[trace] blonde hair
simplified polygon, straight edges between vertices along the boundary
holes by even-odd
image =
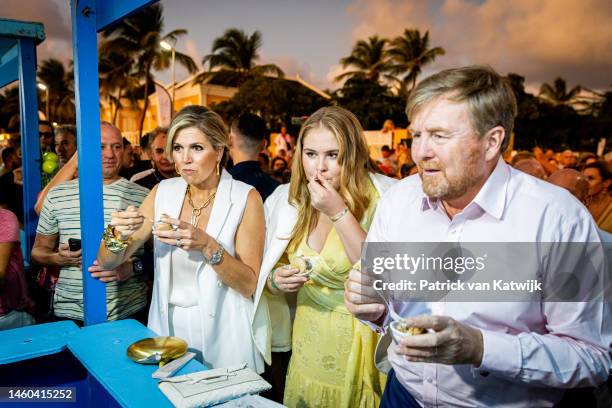
[[[492,127],[500,126],[504,128],[506,134],[499,153],[504,152],[508,146],[517,112],[517,105],[514,93],[508,82],[490,67],[486,66],[468,66],[466,67],[444,70],[421,81],[410,94],[407,102],[406,113],[410,120],[428,103],[443,96],[454,102],[466,102],[469,108],[472,127],[479,136],[484,136]]]
[[[183,108],[175,115],[171,122],[169,127],[165,150],[166,155],[171,162],[173,162],[172,155],[173,144],[179,131],[188,128],[195,128],[202,132],[209,140],[214,149],[219,150],[223,149],[223,154],[219,165],[223,168],[228,159],[228,153],[229,139],[228,130],[222,118],[216,113],[200,105],[192,105]]]
[[[304,170],[302,156],[304,140],[313,129],[324,129],[333,133],[339,145],[338,162],[340,169],[340,184],[339,193],[356,219],[360,221],[370,204],[369,172],[377,172],[377,167],[369,156],[369,152],[363,129],[355,115],[345,109],[336,106],[320,108],[304,122],[299,133],[292,164],[292,173],[289,190],[289,202],[298,209],[298,222],[292,232],[290,239],[289,250],[293,251],[316,223],[318,219],[318,212],[311,206],[309,191],[307,187],[308,181]]]

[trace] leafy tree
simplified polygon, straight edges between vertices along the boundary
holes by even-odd
[[[568,91],[566,81],[558,76],[552,85],[547,83],[542,84],[539,95],[541,99],[555,106],[560,105],[570,105],[575,102],[581,90],[581,86],[576,86]]]
[[[9,132],[19,132],[19,117],[20,113],[19,98],[19,87],[17,86],[6,87],[4,93],[0,94],[0,128],[4,129]]]
[[[383,124],[386,119],[392,119],[397,126],[403,127],[407,126],[407,119],[404,112],[405,106],[405,101],[402,97],[393,95],[387,87],[369,79],[362,77],[355,77],[346,81],[343,87],[334,93],[334,99],[338,104],[354,113],[359,119],[363,127],[368,130],[381,129]]]
[[[389,61],[386,50],[388,40],[377,36],[371,36],[367,41],[359,40],[354,46],[350,55],[341,59],[340,61],[344,69],[351,67],[353,69],[337,76],[334,80],[338,81],[358,77],[364,77],[372,81],[378,82],[383,77],[390,80],[388,73],[390,69]]]
[[[44,99],[48,93],[49,99],[49,120],[53,122],[64,123],[74,123],[75,117],[74,88],[74,74],[72,68],[67,70],[62,62],[56,59],[51,58],[43,61],[38,68],[37,73],[38,78],[48,87],[48,92],[42,92],[43,98],[40,98],[40,110],[45,111],[47,101]]]
[[[140,77],[134,67],[133,60],[129,54],[114,49],[110,46],[110,42],[103,42],[99,50],[99,83],[101,95],[106,98],[109,103],[111,114],[111,122],[115,125],[119,111],[123,108],[122,99],[126,98],[130,101],[130,106],[137,107],[138,97],[137,99],[136,94],[142,97],[144,93],[144,88],[141,84]]]
[[[250,35],[236,28],[229,28],[222,36],[215,39],[212,48],[212,53],[205,56],[202,61],[203,66],[208,65],[208,71],[200,74],[196,77],[195,82],[200,83],[213,78],[218,82],[234,86],[239,85],[256,76],[269,75],[274,75],[278,77],[283,77],[284,73],[277,65],[273,64],[258,65],[259,51],[262,45],[262,37],[260,32],[256,31]]]
[[[239,87],[238,91],[230,101],[223,102],[212,106],[212,109],[216,111],[229,122],[243,112],[248,111],[258,113],[272,128],[291,123],[291,117],[297,117],[308,116],[321,107],[328,105],[329,101],[320,95],[304,87],[297,82],[280,78],[275,78],[256,76],[246,81]]]
[[[176,29],[164,35],[163,7],[159,4],[155,4],[144,9],[116,25],[110,27],[102,33],[103,37],[107,42],[102,48],[111,49],[115,52],[123,55],[120,62],[126,57],[133,61],[132,69],[127,71],[131,74],[135,74],[144,84],[144,107],[140,118],[139,131],[141,136],[149,100],[148,98],[154,78],[152,70],[162,71],[170,67],[172,52],[164,49],[159,45],[162,40],[175,44],[179,37],[188,33],[186,29]],[[191,73],[195,73],[198,68],[192,58],[186,54],[175,51],[175,60]],[[127,77],[125,83],[130,82]]]
[[[407,87],[409,83],[412,91],[416,85],[417,78],[420,74],[424,66],[434,61],[437,57],[445,54],[445,50],[441,47],[430,47],[429,30],[422,36],[418,29],[405,29],[403,35],[397,37],[391,41],[388,53],[392,62],[391,73],[401,77],[400,90],[404,95],[407,91]]]

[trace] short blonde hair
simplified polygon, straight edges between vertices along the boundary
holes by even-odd
[[[179,131],[188,128],[195,128],[202,132],[208,139],[213,147],[217,150],[223,149],[223,153],[220,166],[224,167],[228,159],[229,141],[228,129],[223,120],[218,114],[200,105],[192,105],[183,108],[175,115],[171,122],[169,127],[165,150],[166,155],[171,162],[173,162],[172,156],[172,152],[174,141]]]
[[[500,152],[504,152],[508,146],[517,112],[517,105],[514,93],[508,82],[489,66],[468,66],[466,67],[444,70],[429,77],[420,82],[410,94],[405,112],[410,120],[426,105],[433,100],[444,96],[455,102],[466,102],[469,108],[472,127],[480,137],[494,127],[499,126],[504,127],[505,135]]]

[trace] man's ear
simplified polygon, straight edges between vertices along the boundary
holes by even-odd
[[[506,134],[505,129],[501,126],[496,126],[488,131],[484,137],[486,144],[486,152],[485,156],[487,161],[492,160],[499,156],[499,154],[504,153],[501,151],[503,142],[508,135]]]
[[[235,137],[231,131],[229,133],[229,138],[228,147],[233,147],[234,145],[234,137]]]

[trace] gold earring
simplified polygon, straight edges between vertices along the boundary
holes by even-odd
[[[217,162],[216,171],[216,175],[219,176],[220,174],[220,162]]]

